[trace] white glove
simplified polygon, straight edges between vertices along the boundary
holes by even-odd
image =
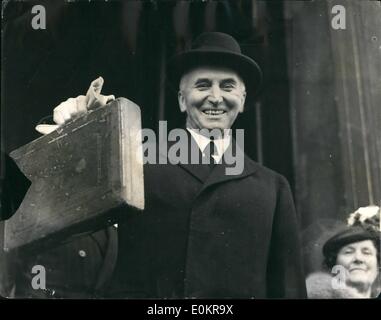
[[[37,125],[35,129],[42,134],[48,134],[55,130],[59,127],[71,120],[80,116],[92,109],[106,105],[109,101],[116,100],[114,95],[105,96],[101,94],[101,92],[104,82],[104,78],[100,77],[95,80],[91,82],[90,86],[85,96],[81,95],[75,98],[70,98],[60,104],[54,109],[53,116],[53,120],[58,125],[53,125],[43,124]]]

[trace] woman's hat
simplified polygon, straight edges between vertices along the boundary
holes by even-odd
[[[348,217],[347,224],[339,228],[336,234],[327,240],[323,247],[323,253],[326,257],[334,252],[337,252],[344,246],[351,243],[367,240],[374,240],[378,245],[378,250],[380,246],[380,207],[371,205],[373,206],[361,207],[359,208]]]
[[[168,65],[168,77],[174,86],[178,86],[181,76],[186,72],[197,66],[221,66],[229,68],[237,72],[242,78],[245,84],[248,93],[258,93],[262,82],[262,71],[256,62],[249,57],[241,53],[240,47],[237,41],[231,36],[227,34],[218,32],[206,32],[197,37],[193,43],[191,50],[179,54],[170,59]]]
[[[341,228],[338,232],[325,243],[323,247],[323,253],[325,257],[329,256],[330,254],[338,252],[341,248],[351,243],[367,240],[373,240],[380,241],[380,234],[372,230],[368,230],[360,226],[346,226]]]

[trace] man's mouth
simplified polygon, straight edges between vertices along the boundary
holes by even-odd
[[[224,110],[218,109],[220,110],[212,109],[204,109],[206,110],[202,110],[202,111],[204,114],[214,116],[218,116],[226,113],[226,111]]]

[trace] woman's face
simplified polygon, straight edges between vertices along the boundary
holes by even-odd
[[[351,286],[355,286],[368,287],[372,285],[378,274],[378,265],[377,250],[372,240],[365,240],[345,245],[347,246],[342,247],[338,254],[336,263],[343,266],[346,270],[346,283]]]

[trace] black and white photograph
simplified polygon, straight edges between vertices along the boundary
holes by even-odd
[[[144,315],[166,315],[171,318],[189,314],[234,315],[234,300],[301,299],[376,299],[381,293],[380,257],[381,155],[381,0],[316,0],[294,1],[239,0],[135,0],[131,1],[81,0],[2,1],[1,66],[1,139],[0,296],[6,299],[95,299],[152,300]],[[178,301],[192,299],[193,307],[157,305],[154,301]],[[222,301],[219,305],[200,304],[206,299]]]

